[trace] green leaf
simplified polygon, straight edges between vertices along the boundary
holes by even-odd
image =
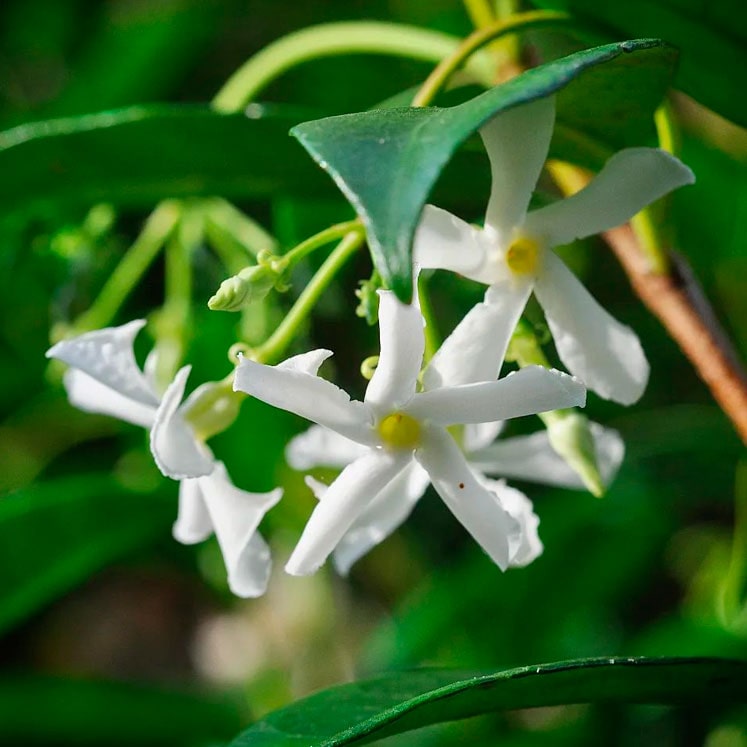
[[[0,740],[1,744],[70,745],[171,745],[181,747],[222,743],[241,727],[236,705],[226,700],[163,688],[147,687],[122,683],[70,680],[42,677],[20,677],[0,679]]]
[[[458,106],[378,110],[303,123],[291,130],[322,168],[327,170],[358,212],[367,229],[369,243],[379,272],[402,300],[409,301],[412,292],[411,269],[411,241],[423,206],[439,174],[459,146],[493,116],[514,106],[557,93],[557,121],[568,130],[581,130],[590,140],[616,149],[646,139],[651,132],[651,116],[669,84],[676,55],[674,49],[656,40],[638,40],[586,50],[533,69]]]
[[[126,490],[109,476],[90,475],[62,479],[29,487],[3,496],[0,502],[0,631],[4,631],[66,592],[104,566],[162,535],[167,536],[175,516],[176,504],[172,493],[143,494]]]
[[[704,3],[687,0],[627,0],[623,2],[600,2],[596,0],[534,0],[535,4],[543,8],[565,11],[588,23],[598,32],[594,38],[608,39],[623,36],[657,36],[679,48],[682,57],[675,78],[675,86],[715,111],[743,126],[747,126],[747,99],[744,95],[744,72],[747,68],[747,6],[740,0],[722,0]]]
[[[256,105],[252,116],[219,114],[203,106],[144,106],[22,125],[0,134],[0,214],[39,212],[58,205],[88,205],[103,201],[123,205],[149,205],[163,198],[217,194],[236,197],[267,197],[278,190],[313,195],[328,188],[328,183],[287,134],[290,127],[302,118],[268,112]]]
[[[601,658],[525,667],[492,674],[433,669],[390,674],[374,680],[338,686],[318,693],[273,713],[256,723],[233,742],[231,747],[333,747],[371,741],[433,724],[504,710],[576,703],[616,702],[658,704],[747,703],[747,663],[729,660],[678,658]]]

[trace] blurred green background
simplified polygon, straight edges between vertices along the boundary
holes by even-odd
[[[283,446],[305,423],[249,400],[234,427],[211,442],[239,487],[255,491],[283,484],[287,494],[261,527],[273,547],[276,568],[265,598],[243,602],[229,595],[217,543],[184,548],[170,538],[178,487],[156,472],[142,430],[69,407],[56,369],[44,358],[51,327],[85,312],[154,205],[96,208],[51,202],[36,211],[0,209],[0,512],[0,744],[222,744],[256,717],[317,688],[384,670],[422,665],[491,669],[594,655],[747,655],[747,616],[743,612],[747,479],[741,443],[679,350],[633,295],[621,269],[599,239],[572,246],[566,256],[602,305],[639,332],[652,365],[651,382],[642,402],[627,410],[590,396],[588,414],[624,434],[628,456],[606,497],[518,484],[534,500],[546,552],[528,568],[502,573],[485,557],[434,495],[429,494],[403,528],[360,562],[346,581],[326,567],[314,577],[298,579],[283,575],[282,567],[314,503],[301,478],[283,464]],[[319,22],[363,18],[406,22],[463,36],[472,29],[462,6],[454,0],[286,3],[228,0],[6,0],[0,8],[0,131],[39,120],[152,102],[205,104],[246,58],[285,33]],[[671,204],[677,246],[690,261],[743,358],[747,342],[747,133],[681,93],[672,99],[682,130],[682,159],[696,172],[697,184],[676,194]],[[747,713],[733,711],[713,719],[681,709],[568,706],[479,719],[390,740],[402,745],[688,744],[747,745]],[[298,119],[362,110],[422,81],[431,66],[392,58],[359,56],[314,61],[286,74],[260,98],[293,107]],[[327,346],[335,351],[335,375],[350,392],[361,394],[360,360],[377,352],[376,331],[354,316],[356,282],[370,275],[370,261],[361,255],[324,297],[296,350]],[[192,384],[228,373],[226,350],[241,334],[238,316],[208,311],[205,303],[227,273],[214,253],[202,245],[195,254],[194,302],[185,357],[194,364]],[[313,232],[352,215],[350,207],[331,188],[312,197],[281,190],[238,204],[288,248]],[[432,281],[434,306],[446,331],[480,295],[478,290],[437,274]],[[151,314],[163,301],[163,265],[157,261],[115,322]],[[270,329],[309,276],[316,258],[297,271],[289,297],[274,298],[242,329]],[[576,48],[572,38],[549,32],[527,39],[525,59],[535,61]],[[473,183],[457,186],[463,218],[480,219],[484,172]],[[0,173],[9,199],[22,181],[23,161]],[[309,160],[291,140],[278,158]],[[612,41],[630,36],[607,26],[597,32]],[[538,421],[512,425],[510,433],[537,429]],[[639,35],[667,35],[664,27]]]

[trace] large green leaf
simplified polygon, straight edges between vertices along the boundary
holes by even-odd
[[[747,5],[741,0],[718,0],[714,2],[694,2],[690,0],[627,0],[623,2],[600,2],[596,0],[532,0],[540,7],[566,11],[589,23],[606,39],[624,36],[657,36],[680,48],[681,58],[674,84],[705,105],[743,126],[747,126],[747,98],[744,94],[744,72],[747,68]]]
[[[238,197],[265,197],[281,189],[291,193],[310,194],[326,188],[328,183],[287,134],[290,127],[301,119],[283,114],[268,114],[260,107],[255,107],[252,119],[241,114],[219,114],[204,106],[136,106],[126,109],[22,125],[0,134],[0,214],[43,210],[61,204],[87,205],[103,201],[119,204],[148,205],[163,198],[217,194]]]
[[[593,143],[615,148],[648,139],[652,114],[668,86],[676,55],[674,49],[656,40],[638,40],[583,51],[533,69],[458,106],[378,110],[303,123],[291,131],[344,192],[364,222],[375,263],[389,285],[404,300],[411,298],[411,240],[423,205],[439,174],[458,147],[496,113],[557,92],[557,118],[564,131],[580,131]]]
[[[183,747],[222,743],[240,728],[239,708],[228,700],[166,689],[111,682],[32,677],[28,676],[0,680],[0,743],[8,745],[151,745]]]
[[[502,710],[576,703],[618,702],[660,704],[747,703],[747,663],[714,659],[611,659],[584,660],[518,668],[493,674],[444,670],[425,670],[390,674],[374,680],[344,685],[323,691],[269,715],[255,724],[232,743],[232,747],[334,747],[371,741],[425,726]]]
[[[162,535],[166,536],[174,519],[176,506],[173,494],[162,492],[151,494],[136,493],[123,488],[109,476],[87,475],[40,484],[5,495],[0,500],[0,632],[4,630],[67,591],[107,564]]]

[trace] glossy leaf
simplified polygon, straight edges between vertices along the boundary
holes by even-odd
[[[641,40],[589,49],[537,67],[460,105],[447,108],[432,107],[379,110],[302,123],[291,130],[322,168],[326,169],[356,209],[366,227],[369,242],[378,270],[401,299],[408,301],[411,295],[411,242],[423,205],[446,163],[465,140],[499,112],[557,92],[557,119],[566,129],[582,131],[588,139],[616,148],[643,140],[650,133],[651,117],[668,84],[675,58],[675,51],[657,40]]]
[[[583,660],[519,668],[492,674],[433,669],[390,674],[375,680],[344,685],[326,690],[273,713],[255,724],[232,743],[232,747],[333,747],[371,741],[433,724],[504,710],[576,703],[613,702],[658,704],[747,702],[747,663],[714,659],[652,659],[612,658]]]
[[[124,205],[150,205],[163,198],[217,194],[236,197],[265,197],[279,190],[307,195],[328,188],[328,183],[288,135],[289,128],[300,120],[285,114],[267,114],[263,107],[255,106],[252,116],[219,114],[204,106],[145,106],[23,125],[0,134],[0,215],[17,212],[37,212],[58,205],[88,205],[103,201]]]
[[[587,23],[591,23],[598,32],[595,38],[618,38],[622,36],[657,36],[674,45],[680,50],[681,56],[675,79],[675,86],[710,108],[743,126],[747,126],[747,100],[744,95],[744,72],[747,68],[747,6],[739,0],[730,0],[695,4],[689,0],[628,0],[624,2],[599,2],[595,0],[534,0],[535,4],[543,8],[566,11]]]
[[[161,536],[168,536],[176,511],[175,494],[166,491],[155,494],[135,493],[125,489],[108,476],[89,475],[39,484],[3,496],[0,502],[0,631],[5,630],[66,592],[112,561],[137,549]]]
[[[0,740],[3,744],[92,745],[155,745],[181,747],[223,743],[240,725],[236,706],[228,701],[164,688],[147,687],[121,683],[25,676],[0,680]]]

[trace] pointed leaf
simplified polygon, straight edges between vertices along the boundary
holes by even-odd
[[[747,703],[747,663],[727,660],[684,658],[605,658],[580,660],[519,668],[493,674],[437,669],[389,674],[372,681],[347,684],[320,692],[273,713],[256,723],[233,742],[231,747],[338,747],[372,741],[425,726],[503,710],[576,703],[612,702],[662,704],[688,703],[694,706],[710,703]]]
[[[586,132],[591,139],[617,147],[639,140],[649,132],[651,116],[668,85],[676,54],[672,48],[656,40],[640,40],[588,49],[533,69],[458,106],[376,110],[306,122],[291,130],[322,168],[328,172],[353,205],[366,226],[369,243],[379,271],[401,300],[410,301],[412,286],[410,258],[412,237],[428,194],[455,150],[487,121],[503,110],[557,93],[558,121],[568,129]]]

